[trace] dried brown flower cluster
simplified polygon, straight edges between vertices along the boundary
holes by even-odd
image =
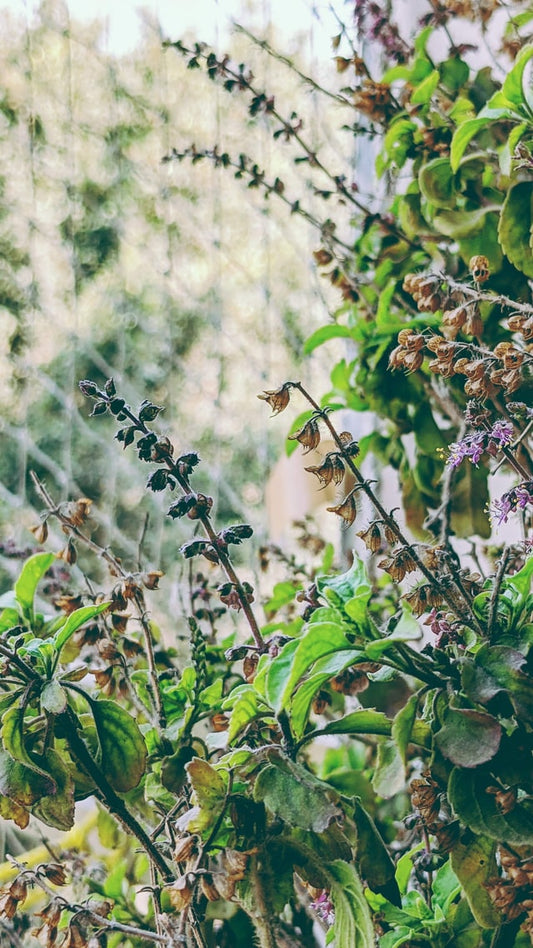
[[[380,123],[387,123],[397,111],[398,107],[392,95],[390,86],[384,83],[375,82],[369,78],[365,78],[360,88],[354,92],[353,99],[354,107],[373,121]]]
[[[509,921],[524,916],[521,926],[522,930],[529,935],[533,945],[533,857],[520,858],[516,853],[500,845],[499,853],[502,875],[496,878],[490,879],[486,884],[486,888],[493,903]]]

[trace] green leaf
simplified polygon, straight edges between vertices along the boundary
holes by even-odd
[[[91,701],[91,711],[94,719],[101,751],[100,765],[105,776],[115,791],[126,792],[136,787],[145,771],[147,754],[145,742],[136,722],[126,710],[110,700]]]
[[[502,88],[502,93],[509,102],[521,109],[525,107],[529,111],[528,105],[524,95],[524,87],[523,83],[525,66],[533,56],[533,44],[528,44],[522,48],[516,58],[512,68],[507,75]]]
[[[532,226],[533,182],[523,180],[512,187],[505,198],[501,213],[498,232],[501,245],[504,252],[515,267],[529,277],[533,277]]]
[[[439,70],[441,82],[449,89],[455,92],[461,88],[467,81],[469,77],[470,71],[469,67],[466,62],[457,56],[453,56],[439,65]]]
[[[372,818],[358,800],[355,807],[354,817],[357,833],[357,851],[356,856],[358,868],[361,875],[373,891],[380,892],[391,901],[399,900],[399,890],[395,878],[395,866],[381,835],[378,831]]]
[[[266,692],[269,704],[278,712],[286,707],[298,682],[305,673],[309,671],[316,661],[322,657],[338,650],[353,648],[353,643],[349,642],[342,627],[331,622],[310,624],[306,633],[300,638],[285,645],[273,660],[267,673]]]
[[[317,329],[305,342],[303,349],[304,354],[307,355],[326,342],[335,338],[352,338],[352,331],[346,326],[338,324],[328,324]]]
[[[454,182],[454,175],[448,158],[437,158],[423,165],[419,173],[418,180],[421,192],[434,207],[447,209],[454,206],[456,202],[456,194]]]
[[[393,649],[396,644],[421,639],[421,631],[418,623],[412,614],[404,607],[400,620],[390,635],[370,643],[365,648],[365,653],[371,661],[379,661],[382,654]]]
[[[461,892],[461,884],[458,878],[454,872],[448,860],[444,865],[439,868],[434,877],[432,888],[432,892],[434,903],[440,907],[446,916],[450,905]]]
[[[465,210],[444,210],[434,216],[432,223],[436,230],[440,233],[453,239],[458,239],[465,238],[477,233],[482,232],[487,220],[487,215],[495,210],[494,205],[489,205],[469,211]]]
[[[20,618],[18,610],[16,607],[6,606],[0,614],[0,634],[13,628],[19,624]],[[1,599],[12,598],[15,603],[14,593],[10,593]]]
[[[55,554],[51,553],[42,552],[33,555],[26,561],[16,582],[14,588],[15,596],[21,610],[23,616],[31,621],[33,618],[33,606],[36,589],[40,581],[45,574],[56,559]]]
[[[468,119],[459,126],[454,134],[451,145],[450,160],[452,171],[457,171],[461,160],[468,145],[472,138],[481,130],[487,127],[494,121],[521,118],[521,116],[508,107],[501,107],[497,108],[486,107],[482,111],[476,118]]]
[[[389,799],[402,791],[405,787],[405,774],[403,764],[396,744],[390,739],[378,744],[376,765],[372,780],[372,784],[376,793],[385,799]]]
[[[474,710],[448,708],[445,713],[442,727],[435,735],[435,743],[442,754],[453,763],[466,768],[476,767],[492,759],[496,754],[500,745],[502,730],[500,724],[492,715]]]
[[[341,599],[345,603],[355,596],[363,598],[368,602],[371,594],[371,586],[368,580],[365,563],[354,551],[352,564],[347,572],[334,576],[318,576],[316,582],[319,593],[327,595],[327,590],[333,590]]]
[[[505,585],[514,589],[522,596],[525,597],[530,593],[533,574],[533,556],[530,555],[524,566],[518,571],[514,575],[505,577]]]
[[[228,732],[228,741],[230,745],[246,726],[266,710],[264,703],[252,686],[245,686],[235,701],[233,705]],[[228,707],[226,702],[223,707]]]
[[[271,757],[268,765],[262,768],[254,783],[254,800],[263,802],[269,811],[289,825],[321,833],[335,820],[340,819],[342,812],[336,803],[338,796],[333,789],[319,780],[301,765],[286,758]]]
[[[323,733],[330,734],[373,734],[391,737],[393,723],[383,712],[371,709],[361,709],[350,713],[344,717],[331,722],[323,729]],[[412,742],[425,747],[431,747],[431,733],[429,725],[422,721],[415,721],[411,734]]]
[[[67,701],[66,697],[66,693],[64,689],[57,680],[53,679],[44,684],[40,694],[41,709],[51,714],[59,714],[65,709]]]
[[[364,654],[360,650],[344,651],[338,653],[334,653],[317,662],[313,674],[303,682],[299,686],[290,702],[289,714],[294,737],[298,740],[302,737],[306,726],[312,701],[316,693],[328,680],[348,667],[365,658]]]
[[[417,694],[413,694],[406,703],[404,707],[397,713],[392,723],[391,733],[392,737],[395,742],[404,766],[407,766],[407,748],[410,743],[418,707],[419,699]]]
[[[495,907],[485,887],[488,880],[499,875],[495,857],[496,845],[494,841],[481,835],[476,837],[470,842],[466,844],[460,843],[456,844],[450,855],[451,867],[461,884],[475,920],[480,927],[484,929],[496,928],[502,921],[502,917]]]
[[[533,843],[533,813],[526,803],[517,803],[513,809],[505,814],[501,813],[493,795],[486,792],[486,776],[478,769],[467,770],[456,766],[451,773],[448,785],[448,797],[457,816],[475,833],[512,845],[523,845]]]
[[[369,907],[364,895],[363,887],[354,867],[343,861],[337,860],[325,866],[331,879],[330,895],[335,908],[335,922],[328,932],[326,943],[330,944],[335,939],[335,945],[352,948],[374,948],[374,929]]]
[[[209,829],[214,825],[225,805],[227,793],[227,774],[217,770],[206,761],[196,757],[185,765],[194,794],[191,802],[197,807],[198,811],[188,825],[189,832],[202,832]]]
[[[427,104],[431,99],[438,86],[440,79],[439,72],[435,69],[425,78],[419,83],[411,97],[411,102],[415,104]]]
[[[54,643],[59,653],[63,647],[74,633],[85,623],[91,620],[108,609],[110,604],[109,602],[104,602],[97,605],[90,605],[82,607],[74,611],[67,617],[65,622],[57,632],[54,637]]]

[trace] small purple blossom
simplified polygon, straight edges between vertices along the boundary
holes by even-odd
[[[527,481],[510,490],[494,501],[490,507],[491,519],[495,519],[498,525],[508,522],[509,515],[513,513],[519,509],[523,510],[529,505],[533,505],[533,481]]]
[[[311,907],[327,925],[332,925],[335,920],[334,907],[330,899],[329,894],[326,890],[323,890],[317,898],[311,902]]]
[[[458,467],[465,458],[469,458],[476,466],[485,450],[486,442],[485,432],[477,432],[465,436],[461,441],[450,444],[447,463],[454,468]]]
[[[508,421],[501,420],[494,423],[491,430],[487,434],[490,441],[495,441],[500,448],[511,444],[513,437],[513,425]]]
[[[476,467],[485,452],[493,456],[501,449],[512,443],[514,431],[513,426],[509,421],[499,420],[486,430],[473,432],[457,442],[450,444],[447,463],[455,469],[467,457]]]

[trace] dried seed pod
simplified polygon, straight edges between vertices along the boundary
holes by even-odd
[[[316,418],[312,418],[307,421],[305,425],[293,434],[288,436],[288,440],[296,440],[302,445],[304,454],[308,453],[316,448],[320,442],[321,438],[318,422]]]
[[[220,900],[221,896],[219,891],[213,880],[213,873],[207,872],[202,874],[200,882],[200,887],[202,892],[209,902],[215,902]]]
[[[31,532],[33,533],[38,544],[44,544],[48,537],[48,526],[46,520],[45,520],[40,523],[30,528]]]
[[[194,889],[194,885],[187,874],[180,877],[172,884],[167,887],[167,890],[171,904],[176,911],[181,912],[189,906],[192,900]]]
[[[479,284],[486,282],[490,276],[490,265],[487,257],[483,255],[474,255],[469,262],[469,269],[475,282]]]
[[[351,526],[355,520],[357,511],[355,495],[353,492],[352,494],[348,495],[342,503],[336,506],[327,507],[326,510],[334,513],[341,517],[348,526]]]
[[[173,859],[178,863],[185,862],[198,853],[198,837],[194,835],[186,835],[177,839],[175,845],[173,853]]]
[[[290,399],[290,389],[293,383],[287,382],[281,385],[278,389],[265,391],[257,396],[259,399],[264,400],[271,406],[273,415],[275,415],[281,412],[288,406]]]

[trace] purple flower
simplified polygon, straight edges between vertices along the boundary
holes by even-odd
[[[332,925],[335,920],[334,907],[329,897],[329,893],[324,889],[315,900],[311,902],[311,908],[314,909],[321,919],[329,925]]]
[[[524,510],[529,504],[533,505],[533,481],[528,481],[523,483],[503,494],[501,498],[495,500],[491,505],[491,518],[496,520],[497,524],[507,523],[509,515],[519,509]]]
[[[497,442],[498,446],[501,447],[509,445],[513,439],[513,425],[507,421],[500,420],[494,423],[491,430],[487,433],[489,440]]]
[[[461,441],[450,444],[449,449],[448,464],[456,469],[465,458],[469,458],[475,465],[477,465],[485,449],[486,440],[484,432],[476,432],[466,436]]]

